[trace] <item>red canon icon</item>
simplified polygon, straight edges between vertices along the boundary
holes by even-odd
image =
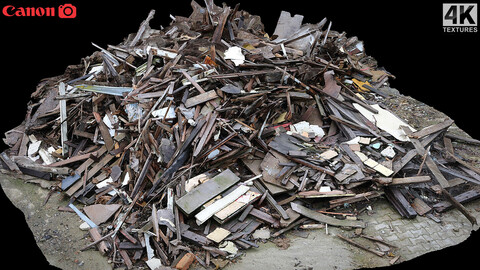
[[[75,18],[77,14],[77,12],[76,7],[71,4],[63,4],[65,5],[60,5],[58,8],[58,17],[61,18]]]

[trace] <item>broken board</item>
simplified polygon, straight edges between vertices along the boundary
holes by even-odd
[[[183,212],[187,215],[190,215],[204,204],[236,183],[241,179],[228,169],[217,175],[210,180],[203,183],[193,189],[185,195],[177,200],[176,204],[182,212]]]

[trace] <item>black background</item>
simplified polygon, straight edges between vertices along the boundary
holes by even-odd
[[[261,17],[267,33],[272,34],[281,10],[304,15],[304,22],[316,23],[326,17],[333,22],[332,29],[340,32],[345,31],[350,36],[357,36],[364,41],[367,54],[378,60],[379,66],[383,66],[397,77],[390,85],[400,90],[402,94],[411,96],[445,113],[453,119],[458,126],[475,138],[480,139],[480,131],[478,117],[478,70],[479,58],[478,33],[444,33],[442,26],[442,1],[431,1],[427,4],[416,1],[384,1],[380,2],[350,1],[312,1],[292,0],[288,1],[225,1],[231,7],[240,2],[240,8]],[[40,0],[34,1],[2,0],[0,7],[10,4],[19,7],[57,7],[61,4],[70,3],[77,7],[77,18],[67,19],[41,17],[6,17],[0,14],[0,63],[2,67],[0,85],[1,134],[16,126],[24,119],[28,100],[38,82],[43,78],[63,74],[67,65],[80,63],[81,58],[92,54],[96,49],[90,44],[93,42],[103,47],[120,43],[129,33],[136,32],[140,23],[145,19],[150,9],[156,9],[156,14],[150,24],[152,28],[159,29],[161,25],[166,26],[170,23],[169,14],[187,16],[191,13],[190,1],[181,0],[171,1],[92,1],[78,0],[56,1]],[[39,268],[47,268],[48,264],[38,249],[20,211],[12,205],[1,191],[0,207],[2,248],[0,255],[3,264],[30,261]],[[475,262],[480,242],[477,232],[461,245],[428,254],[390,269],[400,269],[421,266],[439,267],[443,270],[447,264],[453,263],[457,267],[466,267]],[[11,239],[3,240],[5,235],[15,236]]]

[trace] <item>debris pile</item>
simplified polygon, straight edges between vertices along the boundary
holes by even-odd
[[[204,8],[192,0],[193,13],[188,17],[172,16],[172,23],[160,31],[149,27],[155,11],[151,11],[135,33],[130,35],[120,44],[103,48],[93,43],[98,50],[80,64],[68,67],[64,75],[43,80],[32,95],[25,121],[7,133],[4,142],[11,148],[0,155],[4,168],[41,179],[53,190],[62,190],[70,199],[70,206],[58,210],[76,212],[85,223],[80,227],[89,231],[94,242],[83,249],[95,247],[119,267],[147,266],[153,269],[166,266],[185,270],[195,261],[204,266],[220,266],[242,254],[242,250],[258,247],[258,242],[279,237],[292,228],[308,229],[323,228],[327,225],[361,229],[368,225],[358,217],[362,212],[369,211],[375,199],[384,195],[405,219],[424,214],[439,222],[440,213],[455,206],[473,223],[477,222],[461,204],[479,197],[479,170],[455,155],[451,140],[467,140],[445,132],[454,122],[450,119],[417,131],[380,104],[389,96],[385,89],[393,75],[378,66],[376,60],[366,54],[362,41],[330,29],[332,24],[325,19],[316,24],[302,24],[303,16],[282,12],[272,37],[265,33],[260,17],[226,6],[220,7],[208,0]],[[363,235],[360,230],[358,235],[389,246],[380,239]],[[348,237],[339,235],[342,240],[363,247]],[[368,249],[382,257],[385,251]]]

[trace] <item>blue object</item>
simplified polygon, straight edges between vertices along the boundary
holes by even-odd
[[[77,208],[72,204],[70,202],[69,207],[75,211],[80,218],[84,221],[92,228],[96,228],[98,226],[92,221]]]
[[[74,174],[76,175],[66,177],[66,178],[62,180],[61,186],[62,190],[66,190],[68,188],[74,183],[78,180],[80,179],[81,175],[77,174]]]

